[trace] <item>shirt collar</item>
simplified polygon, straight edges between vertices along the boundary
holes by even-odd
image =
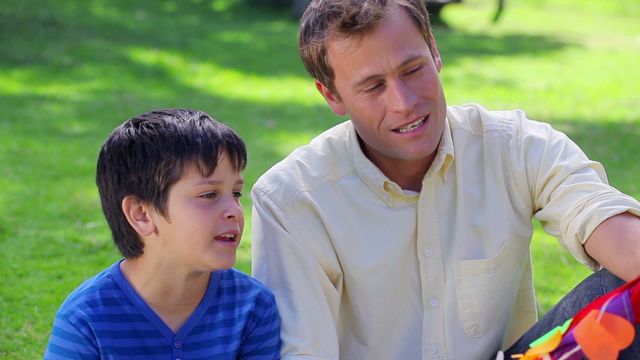
[[[438,172],[443,182],[444,180],[445,182],[446,174],[454,159],[454,149],[452,135],[448,116],[445,120],[445,124],[442,136],[438,148],[437,154],[425,178],[426,178],[432,173]]]
[[[352,123],[350,122],[349,130],[347,136],[347,148],[355,171],[358,175],[369,187],[373,192],[377,195],[389,206],[393,206],[393,201],[391,193],[385,189],[390,189],[391,186],[396,185],[368,158],[366,156],[360,146],[358,136]]]
[[[370,188],[375,193],[389,206],[393,206],[394,203],[392,193],[399,195],[407,196],[399,186],[388,178],[363,152],[359,142],[358,136],[352,123],[350,123],[349,130],[347,136],[347,149],[355,170],[358,175]],[[425,176],[425,179],[431,176],[435,173],[438,173],[444,182],[446,173],[454,159],[453,141],[448,119],[447,118],[436,156],[429,170]]]

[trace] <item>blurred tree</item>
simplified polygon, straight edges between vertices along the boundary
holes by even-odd
[[[290,7],[293,14],[296,18],[300,18],[311,0],[255,0],[268,6],[285,7]],[[437,25],[446,25],[440,17],[440,13],[444,6],[453,3],[461,3],[463,0],[424,0],[431,19],[432,24]],[[498,20],[502,12],[504,5],[504,0],[497,0],[497,9],[493,19],[494,23]]]
[[[301,16],[311,0],[261,0],[261,1],[275,5],[288,5],[291,1],[292,10],[294,15],[299,18]],[[439,19],[440,12],[445,5],[452,3],[459,3],[463,0],[424,0],[431,17]]]

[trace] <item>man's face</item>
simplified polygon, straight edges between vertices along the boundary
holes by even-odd
[[[441,61],[434,42],[432,51],[411,19],[402,8],[395,6],[384,20],[374,29],[361,38],[350,38],[330,37],[327,41],[327,55],[335,76],[335,93],[317,81],[316,86],[336,114],[349,116],[363,144],[363,150],[372,161],[383,170],[397,167],[398,161],[407,165],[419,165],[430,164],[434,157],[443,131],[446,112],[446,104],[438,73],[441,67]]]

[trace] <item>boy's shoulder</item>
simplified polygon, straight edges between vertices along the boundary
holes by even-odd
[[[120,262],[118,261],[106,269],[86,280],[68,295],[58,311],[58,316],[62,316],[70,318],[91,316],[100,313],[105,305],[113,305],[115,300],[123,297],[122,293],[115,279],[115,273]]]
[[[271,291],[262,283],[257,279],[238,270],[233,268],[229,269],[223,270],[220,271],[220,286],[223,287],[232,288],[236,291],[250,291],[267,294],[271,294]]]
[[[243,339],[239,347],[239,353],[248,355],[256,351],[262,354],[260,358],[271,359],[279,358],[280,346],[280,319],[274,295],[267,287],[252,277],[232,268],[216,272],[219,279],[216,295],[215,306],[211,307],[209,313],[212,319],[217,319],[221,322],[216,331],[226,333],[225,338],[229,333],[242,334]],[[223,328],[223,324],[228,324],[229,314],[233,314],[234,321],[231,327]],[[240,328],[244,329],[240,333],[236,330]],[[238,358],[246,358],[239,354]]]
[[[221,290],[221,294],[231,295],[232,294],[239,296],[259,298],[269,301],[275,301],[274,295],[266,286],[256,279],[244,273],[233,268],[220,271],[220,281],[219,286]]]

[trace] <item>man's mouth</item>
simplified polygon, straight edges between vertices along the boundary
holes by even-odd
[[[404,133],[410,132],[416,129],[422,125],[426,122],[427,117],[422,117],[424,118],[419,119],[412,123],[397,129],[392,130],[395,132]]]

